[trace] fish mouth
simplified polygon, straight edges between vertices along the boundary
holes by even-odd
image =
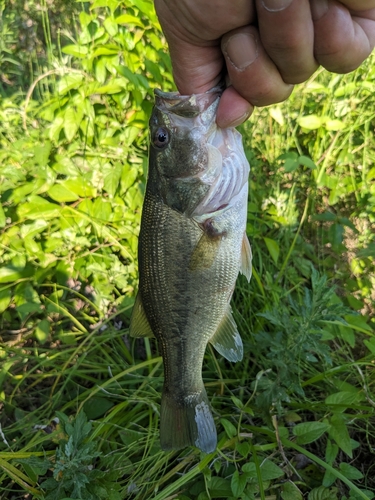
[[[164,92],[158,89],[154,89],[156,107],[161,111],[167,113],[172,113],[179,116],[189,118],[197,117],[208,109],[214,102],[219,100],[224,89],[224,85],[219,85],[204,93],[188,95],[182,95],[177,92]]]

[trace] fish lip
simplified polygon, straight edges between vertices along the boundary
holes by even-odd
[[[172,113],[184,117],[196,117],[208,109],[216,100],[220,98],[224,89],[224,85],[218,85],[204,93],[186,95],[182,95],[177,92],[164,92],[158,89],[154,89],[155,99],[155,104],[158,109],[163,112]]]

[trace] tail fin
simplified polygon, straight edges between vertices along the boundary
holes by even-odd
[[[201,392],[186,396],[178,400],[165,390],[163,392],[161,404],[160,437],[162,450],[180,449],[189,446],[195,446],[207,453],[211,453],[216,449],[217,441],[217,433],[206,392],[203,386]]]

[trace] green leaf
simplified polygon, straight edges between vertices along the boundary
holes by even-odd
[[[361,489],[360,491],[370,500],[374,499],[375,495],[375,493],[372,491]],[[363,497],[358,494],[358,493],[351,490],[349,500],[363,500]]]
[[[103,198],[96,198],[93,205],[92,215],[100,221],[103,222],[109,221],[111,217],[112,211],[112,207],[111,203],[107,200]]]
[[[41,320],[38,324],[34,332],[37,339],[41,344],[45,343],[48,337],[50,330],[50,322],[47,320]]]
[[[107,56],[115,55],[119,53],[119,47],[117,46],[113,46],[109,45],[111,46],[102,46],[95,50],[93,57],[96,57],[104,55],[109,55]],[[108,63],[108,59],[104,58],[100,60],[99,59],[98,64],[100,61],[104,64]]]
[[[237,442],[236,445],[236,449],[243,457],[247,457],[249,455],[250,451],[250,445],[248,442],[244,441],[242,442]]]
[[[282,487],[281,498],[284,500],[302,500],[302,497],[303,498],[301,493],[295,484],[291,482],[286,482]]]
[[[339,414],[335,414],[331,417],[330,422],[331,426],[328,432],[330,436],[345,453],[352,459],[352,448],[350,438],[346,424],[344,418]]]
[[[364,343],[369,350],[372,354],[375,354],[375,337],[373,337],[369,340],[365,339],[364,342]]]
[[[299,117],[296,122],[303,128],[309,130],[313,130],[317,129],[322,126],[324,122],[323,118],[317,115],[313,114],[310,114],[312,115]]]
[[[104,178],[104,185],[103,187],[106,192],[111,196],[109,197],[114,197],[117,189],[119,185],[121,176],[122,174],[122,165],[118,162],[107,174]]]
[[[361,398],[359,392],[353,392],[342,391],[329,395],[325,400],[326,405],[335,405],[333,406],[339,405],[343,407],[336,410],[338,411],[343,411],[349,406],[354,403],[358,403]]]
[[[327,488],[324,486],[320,486],[311,490],[308,496],[308,500],[337,500],[337,488]]]
[[[268,250],[275,264],[277,264],[279,256],[280,251],[279,244],[274,240],[270,238],[265,237],[263,238],[266,244]]]
[[[29,267],[17,267],[10,265],[3,266],[3,264],[0,268],[0,283],[9,283],[14,282],[18,280],[33,275],[33,270]]]
[[[110,83],[108,84],[100,87],[95,90],[95,94],[116,94],[123,91],[124,90],[123,86],[115,83]]]
[[[119,434],[122,441],[125,445],[129,446],[129,445],[138,441],[143,438],[143,433],[140,432],[132,429],[131,429],[126,428],[119,431]]]
[[[298,444],[307,444],[312,442],[318,439],[330,428],[329,424],[321,422],[307,422],[298,424],[293,428],[293,432],[296,437],[297,435],[297,440]]]
[[[140,18],[131,15],[125,14],[123,14],[114,19],[117,24],[128,24],[137,26],[143,28],[144,26]]]
[[[61,182],[59,185],[74,193],[80,197],[84,198],[88,198],[95,197],[97,191],[86,179],[82,178],[71,178]]]
[[[261,472],[261,477],[262,481],[266,481],[279,478],[285,474],[283,470],[271,461],[267,459],[261,464],[260,470]],[[248,478],[258,479],[258,473],[254,462],[249,462],[243,465],[242,470]]]
[[[10,288],[6,288],[2,290],[0,290],[0,314],[4,312],[7,308],[9,305],[11,301],[11,290]]]
[[[235,426],[229,421],[226,419],[222,418],[221,417],[220,422],[223,426],[226,433],[229,438],[232,438],[236,436],[237,434],[237,430]]]
[[[128,67],[122,65],[120,66],[116,66],[116,69],[120,75],[124,76],[127,80],[133,84],[135,88],[137,88],[139,84],[139,82],[138,75],[134,74]]]
[[[102,416],[112,407],[113,407],[114,403],[109,400],[105,398],[99,397],[92,397],[84,404],[83,409],[88,419],[96,419]]]
[[[72,106],[67,108],[65,112],[64,119],[64,124],[63,124],[65,136],[69,142],[74,138],[78,130],[80,123],[82,119],[82,115]]]
[[[344,129],[345,128],[345,124],[343,121],[336,119],[327,119],[325,123],[325,128],[329,131],[339,131]]]
[[[95,16],[91,14],[91,15],[85,12],[86,11],[81,11],[79,15],[79,20],[82,28],[86,28],[95,18]]]
[[[63,116],[57,115],[54,120],[50,125],[48,137],[52,140],[56,142],[59,140],[59,136],[61,131],[63,128],[64,124],[64,120]]]
[[[347,84],[340,86],[336,89],[334,93],[334,97],[341,97],[346,96],[352,94],[356,90],[358,83],[353,81]]]
[[[312,220],[316,221],[320,221],[329,222],[337,221],[337,217],[334,213],[327,211],[321,214],[316,214],[312,216]]]
[[[24,246],[24,247],[28,255],[32,257],[39,254],[42,250],[41,246],[31,237],[27,237],[23,240]]]
[[[208,488],[210,492],[211,498],[228,498],[232,496],[231,482],[227,479],[222,478],[214,476],[211,480]]]
[[[328,440],[325,454],[325,458],[328,464],[332,465],[337,456],[338,452],[338,447],[335,443],[334,445],[330,440]]]
[[[59,217],[61,213],[61,207],[58,205],[50,202],[43,198],[39,196],[29,196],[29,202],[19,206],[17,212],[20,218],[26,218],[31,220],[48,219]]]
[[[102,84],[105,82],[107,74],[106,63],[105,58],[100,58],[95,64],[95,75],[97,80]]]
[[[299,162],[298,161],[291,158],[289,158],[285,160],[284,167],[285,172],[289,173],[295,171],[298,167],[299,166]]]
[[[38,312],[42,312],[40,303],[31,302],[26,302],[16,307],[16,309],[20,316],[23,321],[30,313]]]
[[[308,168],[312,169],[312,170],[317,168],[315,163],[314,163],[312,159],[306,156],[303,155],[298,158],[299,164],[307,167]]]
[[[26,238],[27,237],[32,237],[43,232],[48,225],[48,224],[44,219],[40,219],[32,222],[31,223],[29,222],[20,226],[20,235],[22,239]]]
[[[285,475],[285,472],[278,466],[271,461],[267,459],[261,464],[260,470],[261,470],[262,481],[266,481],[273,480]]]
[[[34,191],[35,187],[35,181],[33,182],[29,182],[22,185],[14,189],[11,195],[11,200],[14,204],[18,204],[25,199],[25,197],[29,194]]]
[[[345,315],[344,317],[347,322],[354,330],[356,330],[373,334],[374,333],[371,327],[367,324],[368,318],[364,315]]]
[[[272,118],[281,126],[284,126],[285,122],[284,116],[281,108],[279,107],[281,106],[273,106],[269,108],[269,113]]]
[[[245,474],[240,475],[237,469],[232,476],[231,483],[231,488],[232,492],[235,497],[239,497],[243,492],[246,486],[247,480],[247,478]]]
[[[54,200],[61,203],[64,202],[70,202],[75,201],[79,199],[79,196],[63,185],[59,184],[56,184],[50,188],[47,192],[50,197]]]
[[[114,19],[113,17],[107,17],[104,21],[103,25],[110,36],[112,36],[112,37],[116,35],[118,31],[118,24]]]
[[[234,403],[237,408],[241,409],[245,406],[244,405],[240,399],[235,396],[232,395],[231,398],[232,402]]]
[[[1,228],[5,227],[6,223],[6,218],[5,213],[3,209],[1,202],[0,205],[0,228]]]
[[[70,44],[72,45],[67,45],[62,48],[62,52],[68,55],[71,55],[78,58],[82,58],[82,59],[86,57],[88,53],[88,48],[85,46],[81,46],[74,44]]]
[[[50,154],[52,147],[52,145],[50,141],[46,141],[43,145],[38,145],[34,147],[34,156],[35,160],[38,164],[42,166],[47,164],[49,159]]]
[[[363,474],[356,468],[344,462],[341,462],[339,466],[340,470],[347,479],[354,480],[358,480],[363,478]]]
[[[350,346],[350,347],[354,348],[356,339],[356,335],[351,327],[347,327],[342,325],[338,325],[338,329],[340,337],[347,342]],[[350,304],[351,306],[352,308],[352,304]]]
[[[363,258],[370,257],[375,258],[375,243],[370,243],[367,247],[360,250],[357,254],[357,255],[359,258]]]
[[[339,449],[337,445],[333,443],[328,438],[327,445],[325,455],[326,462],[330,465],[332,465],[337,456]],[[336,475],[332,472],[330,470],[326,470],[323,479],[323,483],[322,481],[323,486],[328,487],[332,485],[336,480]]]

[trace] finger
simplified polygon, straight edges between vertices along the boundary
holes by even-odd
[[[285,83],[282,78],[277,68],[265,51],[260,41],[258,32],[256,28],[252,26],[248,26],[233,31],[225,35],[222,40],[222,49],[225,59],[228,73],[230,81],[233,87],[241,97],[253,105],[260,106],[264,106],[285,100],[292,93],[293,86]]]
[[[236,127],[248,119],[253,111],[254,107],[235,90],[233,86],[229,86],[222,94],[217,112],[216,121],[219,127],[223,128],[230,127]]]
[[[342,5],[343,4],[350,9],[352,9],[358,11],[363,11],[373,9],[375,8],[375,1],[373,0],[341,0]]]
[[[203,93],[217,85],[222,79],[222,71],[224,64],[223,57],[219,43],[215,46],[207,47],[196,46],[179,40],[173,43],[168,40],[169,44],[174,78],[178,91],[182,94],[188,95],[196,93]]]
[[[164,1],[155,1],[155,6],[163,31],[168,43],[172,64],[174,79],[179,93],[188,95],[205,92],[219,83],[223,62],[219,41],[202,40],[198,41],[195,36],[190,38],[176,16]]]
[[[318,67],[314,57],[314,26],[312,21],[309,0],[256,0],[260,37],[265,50],[277,67],[284,81],[293,84],[300,83],[308,79]]]
[[[330,71],[338,73],[347,73],[357,68],[368,56],[371,52],[375,44],[375,9],[366,12],[370,18],[363,18],[359,17],[360,12],[357,12],[357,16],[352,16],[350,12],[342,3],[335,0],[324,1],[320,0],[311,0],[311,10],[314,22],[315,30],[315,35],[314,50],[317,61],[323,66]]]
[[[237,0],[229,9],[227,0],[184,1],[166,0],[155,0],[155,8],[169,46],[175,82],[180,93],[189,94],[205,92],[218,84],[223,78],[224,61],[220,46],[220,39],[223,34],[242,24],[249,24],[254,21],[255,13],[253,0]]]

